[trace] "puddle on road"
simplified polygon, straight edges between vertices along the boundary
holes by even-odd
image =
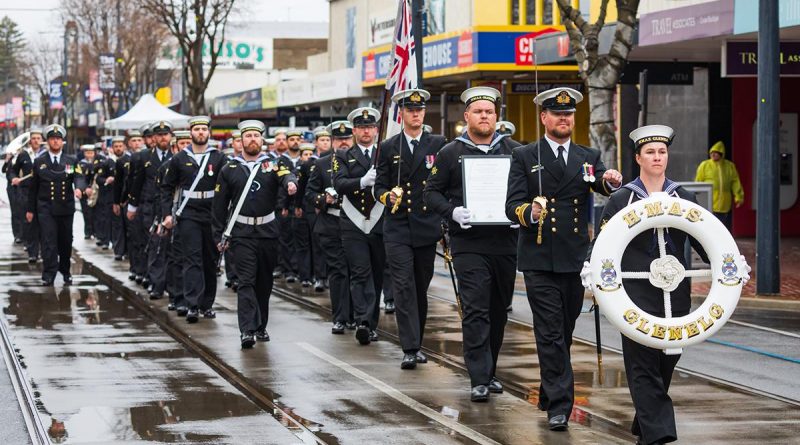
[[[265,424],[273,423],[271,416],[260,409],[122,299],[86,275],[75,275],[80,286],[47,288],[37,286],[38,268],[15,262],[1,262],[0,275],[15,275],[15,280],[0,280],[0,304],[7,320],[16,350],[33,390],[40,417],[54,443],[130,441],[224,443],[256,443],[264,440]]]

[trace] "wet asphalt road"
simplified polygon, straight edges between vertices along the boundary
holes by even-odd
[[[38,412],[52,439],[69,443],[120,443],[148,441],[158,443],[436,443],[506,443],[510,444],[633,443],[627,432],[632,411],[620,355],[606,351],[602,379],[591,345],[575,344],[572,357],[576,373],[576,406],[568,434],[549,433],[544,414],[535,409],[538,372],[531,329],[523,323],[509,323],[499,373],[511,391],[481,405],[468,401],[469,386],[461,356],[461,331],[455,306],[446,300],[449,280],[438,276],[434,281],[425,346],[433,360],[411,372],[399,370],[401,351],[391,338],[396,329],[393,316],[382,317],[382,340],[367,347],[358,346],[350,333],[334,337],[329,332],[327,295],[309,292],[297,286],[280,285],[272,297],[269,331],[273,340],[250,351],[239,350],[235,314],[235,295],[220,285],[217,320],[190,325],[165,310],[165,300],[149,302],[139,287],[126,279],[125,265],[113,261],[109,254],[80,239],[75,242],[79,255],[96,268],[84,267],[79,259],[73,266],[76,281],[73,287],[38,288],[39,266],[28,266],[20,248],[11,244],[7,227],[0,229],[0,302],[29,381],[36,391]],[[671,393],[676,405],[680,443],[797,443],[800,435],[800,406],[697,378],[693,372],[677,372]],[[525,297],[516,297],[512,317],[526,322]],[[753,358],[757,353],[743,351],[757,379],[763,363]],[[798,365],[781,370],[789,375],[765,376],[798,381]],[[757,310],[742,320],[754,324],[765,317]],[[604,331],[604,342],[610,345],[617,336],[608,326]],[[199,359],[198,351],[214,356],[222,366]],[[80,233],[80,214],[76,214],[75,233]],[[258,393],[257,398],[241,389],[242,385]],[[796,320],[786,317],[787,333]],[[593,320],[584,314],[578,327]],[[690,362],[688,352],[679,365]],[[145,306],[152,318],[142,315]]]

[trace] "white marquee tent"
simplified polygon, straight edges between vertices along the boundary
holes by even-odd
[[[189,116],[178,113],[164,106],[156,100],[152,94],[145,94],[140,99],[128,112],[119,117],[105,121],[104,127],[109,130],[119,130],[136,129],[148,123],[156,121],[165,121],[169,122],[176,128],[188,126],[188,122]]]

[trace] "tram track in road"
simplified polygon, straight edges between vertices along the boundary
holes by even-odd
[[[312,430],[305,425],[306,421],[278,404],[253,384],[237,370],[217,357],[213,352],[174,325],[172,319],[166,314],[147,304],[140,294],[126,287],[116,279],[90,262],[84,262],[84,267],[88,272],[117,293],[123,296],[125,300],[158,326],[163,331],[201,360],[213,371],[232,385],[254,404],[271,415],[283,425],[304,444],[333,445],[338,445],[338,440],[334,437],[326,437]],[[75,257],[81,258],[79,253],[74,253]]]

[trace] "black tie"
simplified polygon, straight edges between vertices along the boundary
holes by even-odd
[[[564,153],[565,149],[563,146],[559,146],[558,149],[558,160],[562,170],[566,171],[566,162],[564,157]]]
[[[54,156],[53,159],[53,163],[57,165],[58,163],[58,156]]]
[[[369,148],[367,148],[364,153],[366,158],[369,160],[371,160]]]
[[[415,139],[414,138],[411,142],[412,146],[411,151],[412,155],[414,153],[419,144],[419,141]]]

